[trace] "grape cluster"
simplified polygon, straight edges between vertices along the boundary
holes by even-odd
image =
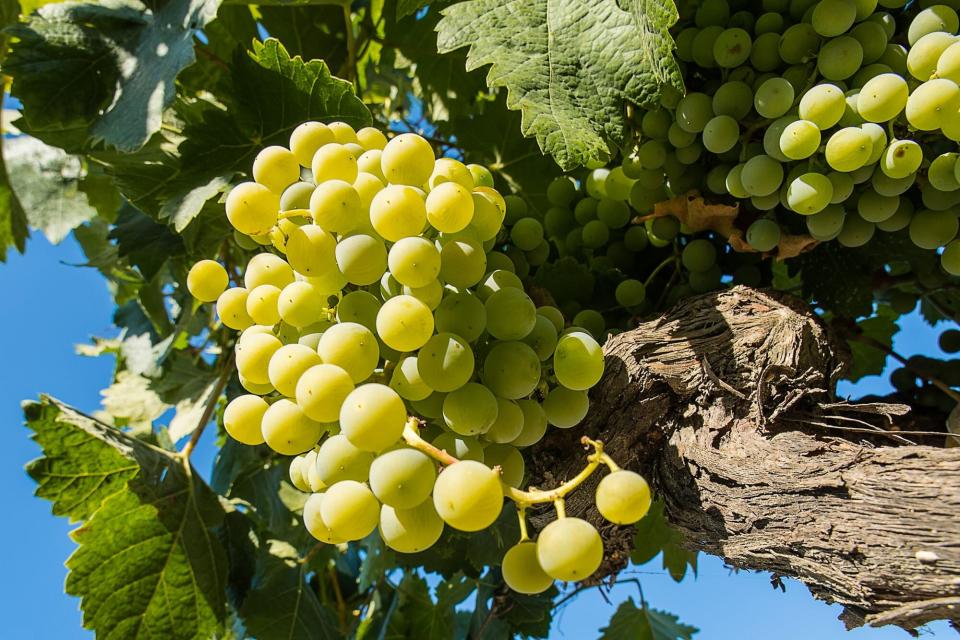
[[[918,248],[941,251],[941,265],[951,275],[960,275],[960,241],[956,240],[960,207],[960,167],[956,144],[960,139],[960,47],[957,12],[950,6],[926,2],[904,9],[904,0],[899,0],[817,0],[708,0],[680,4],[681,20],[676,29],[676,49],[687,88],[685,96],[666,86],[656,107],[635,113],[638,137],[616,166],[593,169],[584,182],[590,200],[578,202],[572,213],[581,231],[567,231],[566,249],[603,247],[609,235],[627,223],[626,202],[639,214],[650,214],[655,203],[694,189],[738,201],[746,242],[757,252],[775,251],[786,233],[806,233],[818,242],[834,241],[851,248],[864,245],[878,232],[905,231]],[[621,240],[626,245],[642,245],[641,233],[630,227]],[[659,222],[661,234],[675,233],[676,222]]]
[[[278,453],[291,456],[291,483],[310,494],[303,511],[304,526],[319,540],[333,544],[362,539],[377,529],[388,546],[405,554],[421,551],[436,543],[446,525],[468,533],[490,527],[501,513],[504,497],[524,481],[523,449],[541,440],[550,425],[564,430],[580,423],[590,407],[587,392],[602,376],[604,364],[600,345],[587,330],[567,324],[557,307],[535,305],[509,257],[494,251],[507,209],[486,168],[435,156],[429,142],[409,132],[389,139],[373,127],[354,131],[348,124],[308,122],[293,130],[288,148],[271,145],[256,155],[252,181],[236,185],[226,197],[226,211],[238,245],[255,252],[230,289],[231,274],[218,261],[204,260],[190,268],[187,287],[200,302],[215,302],[221,324],[236,331],[235,360],[240,383],[248,393],[231,399],[222,417],[228,435],[247,445],[265,444]],[[539,573],[563,580],[584,578],[598,567],[603,548],[596,530],[587,522],[563,517],[540,535]],[[618,522],[636,522],[649,506],[649,491],[640,475],[620,469],[606,478],[597,497],[601,512]],[[576,527],[584,543],[565,541],[567,527]]]

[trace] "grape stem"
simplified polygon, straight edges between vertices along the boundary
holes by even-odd
[[[607,466],[611,472],[619,470],[619,466],[604,452],[602,442],[596,441],[585,436],[580,440],[583,444],[592,446],[595,451],[588,456],[588,463],[582,471],[566,482],[552,490],[544,491],[536,489],[520,490],[508,485],[504,484],[504,492],[505,496],[516,502],[521,509],[533,504],[552,503],[558,506],[558,512],[562,511],[562,500],[580,485],[601,465]]]
[[[226,386],[233,369],[234,353],[232,349],[222,363],[222,371],[211,390],[205,407],[189,441],[179,453],[182,458],[186,463],[200,439],[206,426],[211,420],[218,401]]]
[[[420,421],[418,418],[410,416],[408,419],[403,431],[402,438],[411,447],[421,451],[445,466],[449,466],[460,461],[443,450],[439,449],[426,441],[419,436]]]

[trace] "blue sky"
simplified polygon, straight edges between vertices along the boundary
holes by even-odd
[[[49,503],[32,497],[34,486],[22,466],[40,453],[23,427],[18,403],[43,391],[89,412],[99,407],[99,391],[110,382],[112,360],[76,357],[73,347],[94,335],[111,336],[117,333],[111,322],[112,305],[103,280],[95,270],[71,266],[84,260],[72,238],[55,248],[35,233],[24,256],[9,254],[7,265],[0,264],[0,291],[4,291],[4,313],[0,322],[0,353],[5,354],[6,372],[0,390],[0,411],[8,436],[0,452],[0,482],[6,489],[8,524],[0,529],[0,542],[7,551],[4,580],[0,581],[0,601],[4,615],[4,638],[68,640],[93,637],[80,627],[79,601],[62,593],[66,572],[63,563],[74,547],[67,535],[71,527],[65,519],[51,516]],[[847,634],[837,619],[841,609],[814,600],[804,586],[788,579],[786,594],[771,589],[768,574],[733,572],[715,558],[701,556],[699,575],[676,585],[659,567],[658,560],[632,570],[642,582],[646,598],[653,607],[668,610],[701,629],[699,640],[772,637],[778,640],[840,639],[861,640],[905,639],[909,636],[897,629],[862,629]],[[637,591],[633,584],[615,587],[608,603],[595,591],[586,592],[558,613],[551,638],[581,640],[596,637],[620,602]],[[940,355],[936,342],[937,332],[912,315],[894,344],[905,355],[920,353]],[[203,474],[207,474],[213,459],[212,430],[208,430],[193,460]],[[874,377],[858,384],[853,394],[888,392],[887,382]],[[929,638],[956,637],[943,623],[932,626]]]

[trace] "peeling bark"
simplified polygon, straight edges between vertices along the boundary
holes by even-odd
[[[792,297],[740,287],[684,301],[663,317],[611,338],[605,346],[608,370],[592,394],[592,411],[581,428],[551,433],[530,457],[537,486],[554,486],[583,467],[576,440],[583,434],[602,440],[618,462],[647,476],[689,548],[720,556],[731,566],[794,577],[807,584],[817,598],[845,605],[843,617],[848,626],[893,624],[910,629],[934,619],[960,619],[960,449],[913,445],[908,431],[896,431],[909,408],[899,404],[847,404],[834,399],[835,386],[849,354],[804,303]],[[631,529],[603,522],[592,503],[596,477],[567,500],[567,514],[586,518],[601,528],[608,556],[599,576],[614,574],[629,558]],[[542,527],[551,516],[534,515],[533,526]]]

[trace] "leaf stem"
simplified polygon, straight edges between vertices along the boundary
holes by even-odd
[[[231,350],[225,359],[222,360],[222,370],[212,391],[202,414],[191,436],[191,438],[181,451],[180,455],[186,463],[187,462],[200,439],[204,431],[206,426],[210,421],[220,396],[223,392],[233,370],[234,352]]]

